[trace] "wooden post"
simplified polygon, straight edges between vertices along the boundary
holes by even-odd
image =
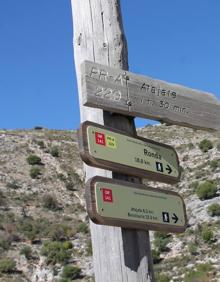
[[[75,65],[77,77],[81,117],[82,122],[87,120],[106,125],[116,129],[119,129],[127,133],[135,135],[136,131],[134,125],[133,118],[96,109],[86,107],[82,105],[81,68],[82,61],[87,60],[106,65],[127,70],[128,68],[126,40],[123,31],[119,0],[72,0],[73,19],[74,29],[74,49]],[[149,232],[139,230],[135,231],[128,229],[122,229],[117,227],[99,226],[90,222],[93,249],[93,253],[95,277],[97,282],[145,282],[154,281],[149,236]],[[96,175],[112,177],[111,173],[100,169],[89,167],[85,165],[86,180]],[[117,173],[113,173],[113,178],[141,183],[140,179]]]

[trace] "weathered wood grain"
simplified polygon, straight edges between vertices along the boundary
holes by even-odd
[[[118,69],[111,68],[106,66],[86,61],[82,65],[83,104],[86,106],[101,108],[110,111],[128,115],[152,119],[174,124],[195,128],[209,130],[220,130],[220,103],[215,96],[209,93],[203,92],[193,89],[140,75],[138,75]]]
[[[133,119],[117,114],[113,114],[99,109],[84,107],[82,99],[81,74],[80,66],[83,61],[88,60],[113,67],[128,70],[128,65],[127,46],[122,24],[119,0],[72,0],[74,40],[74,56],[77,79],[80,106],[81,122],[88,120],[116,128],[131,134],[135,132],[135,127]],[[94,268],[96,282],[145,282],[154,281],[150,244],[149,233],[141,230],[132,230],[115,227],[103,226],[96,225],[90,222],[91,236],[92,240]],[[102,169],[92,168],[85,165],[86,180],[95,175],[101,175],[111,177],[111,173]],[[140,181],[139,179],[116,173],[112,173],[114,178],[136,181]]]
[[[122,227],[135,229],[154,230],[165,232],[181,233],[185,231],[187,224],[186,210],[184,202],[182,198],[178,193],[151,187],[140,184],[132,184],[128,182],[110,179],[102,177],[94,177],[87,182],[86,187],[86,202],[88,214],[94,223],[98,224]],[[111,191],[111,195],[107,197],[106,202],[103,198],[103,190]],[[127,203],[128,209],[120,208]],[[164,219],[164,212],[165,212],[168,217]],[[140,197],[140,204],[138,204],[139,199]],[[100,204],[102,208],[100,210]]]
[[[114,129],[91,122],[85,122],[81,124],[79,132],[79,149],[82,160],[89,165],[135,176],[148,179],[148,180],[161,182],[171,184],[177,183],[180,179],[180,173],[179,162],[177,154],[173,147],[141,137],[136,136],[135,138],[119,130]],[[104,145],[100,145],[96,143],[96,133],[103,136]],[[113,147],[108,145],[107,137],[113,138]]]

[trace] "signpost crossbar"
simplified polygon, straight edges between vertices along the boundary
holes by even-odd
[[[93,62],[86,61],[81,66],[82,74],[83,104],[86,106],[100,108],[105,110],[132,116],[142,117],[194,128],[198,129],[213,130],[220,130],[220,101],[212,94],[200,91],[179,85],[170,83],[144,76],[98,64]]]

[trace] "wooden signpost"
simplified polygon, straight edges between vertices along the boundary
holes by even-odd
[[[185,231],[187,223],[185,205],[181,196],[177,193],[165,190],[152,188],[141,184],[133,184],[128,182],[110,179],[102,177],[94,177],[87,182],[86,187],[86,196],[87,210],[90,217],[93,221],[98,224],[130,228],[150,230],[155,230],[167,232],[173,232],[177,233]]]
[[[121,130],[131,135],[136,133],[135,125],[131,118],[116,114],[112,115],[108,112],[92,108],[84,107],[82,102],[81,71],[80,65],[83,61],[88,60],[128,70],[128,61],[126,39],[123,29],[120,7],[120,0],[71,0],[73,13],[73,25],[74,37],[73,41],[74,49],[74,57],[77,79],[80,107],[81,122],[88,120]],[[139,230],[123,229],[116,227],[97,225],[90,221],[90,226],[93,254],[93,262],[96,282],[111,282],[115,281],[120,282],[152,282],[154,278],[150,247],[150,240],[148,231]],[[129,181],[129,176],[121,174],[90,167],[85,165],[84,168],[86,180],[96,175],[101,175]],[[140,182],[141,180],[133,177],[131,181]]]
[[[179,181],[180,177],[179,162],[178,157],[174,149],[170,146],[147,139],[136,136],[134,137],[117,130],[90,122],[84,122],[81,126],[79,133],[79,143],[81,159],[89,165],[94,166],[132,175],[137,176],[151,180],[173,184]]]
[[[82,122],[89,120],[106,126],[88,123],[83,124],[80,133],[80,149],[82,158],[87,164],[97,167],[112,170],[112,174],[108,171],[85,166],[86,179],[90,179],[86,188],[86,196],[88,212],[93,221],[105,225],[90,224],[93,252],[95,275],[97,282],[153,282],[154,278],[148,229],[181,232],[186,229],[186,215],[184,202],[177,193],[150,188],[140,184],[141,179],[137,176],[173,184],[179,180],[179,174],[178,159],[174,150],[170,147],[137,137],[134,122],[132,118],[138,116],[189,127],[210,130],[220,130],[220,102],[211,94],[207,93],[128,72],[127,47],[122,24],[119,0],[94,0],[88,1],[72,0],[74,27],[74,55],[78,84],[81,118]],[[116,180],[97,177],[93,175],[112,176]],[[119,179],[128,181],[122,183]],[[114,226],[121,226],[121,229]]]
[[[173,124],[181,125],[199,129],[216,130],[220,130],[220,103],[214,95],[204,92],[178,85],[169,83],[144,76],[134,74],[130,72],[98,64],[93,62],[86,61],[81,64],[82,78],[83,105],[93,107],[100,108],[105,110],[132,116],[142,117],[167,122]]]

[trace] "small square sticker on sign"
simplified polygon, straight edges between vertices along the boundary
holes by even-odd
[[[95,132],[95,136],[96,144],[102,145],[105,146],[106,144],[105,138],[105,134],[97,132]]]
[[[114,149],[118,148],[117,147],[116,144],[116,138],[114,136],[108,135],[106,136],[107,146],[108,147]]]
[[[113,197],[112,190],[107,188],[103,188],[102,190],[102,194],[103,200],[104,202],[108,202],[112,203],[113,201]]]

